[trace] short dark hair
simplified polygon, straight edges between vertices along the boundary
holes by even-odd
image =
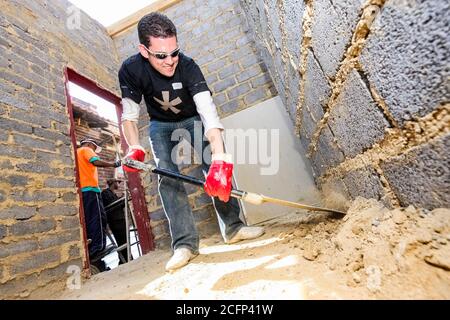
[[[113,178],[109,179],[107,181],[108,186],[110,186],[114,183],[116,182],[120,183],[121,181],[121,180]]]
[[[165,15],[158,12],[153,12],[148,14],[141,18],[138,24],[138,34],[140,43],[149,48],[150,42],[150,36],[157,38],[168,38],[173,36],[177,36],[176,28],[172,21]]]

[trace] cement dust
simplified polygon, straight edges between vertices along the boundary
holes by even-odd
[[[85,282],[79,290],[66,291],[57,299],[450,299],[450,209],[428,211],[411,207],[391,210],[376,201],[359,198],[351,204],[346,217],[340,221],[327,218],[327,214],[298,212],[265,223],[267,233],[261,238],[226,246],[218,235],[201,241],[201,254],[185,267],[172,273],[166,273],[163,268],[171,253],[167,251],[155,251],[128,264],[95,276]]]

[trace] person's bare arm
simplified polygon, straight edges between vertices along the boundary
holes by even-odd
[[[224,153],[223,141],[221,133],[222,130],[217,128],[210,128],[206,134],[207,138],[210,143],[211,147],[211,153],[214,154],[220,154]]]
[[[121,124],[125,140],[128,145],[128,152],[125,157],[128,159],[142,162],[145,158],[145,149],[140,145],[139,138],[139,131],[137,125],[139,117],[139,111],[140,109],[139,104],[128,98],[124,98],[122,101],[123,108],[122,119],[122,124]],[[125,165],[123,170],[130,172],[136,172],[139,170],[132,168],[128,167]]]
[[[139,131],[137,125],[139,119],[140,109],[140,105],[129,98],[123,98],[122,101],[123,110],[122,117],[122,129],[124,134],[125,140],[129,147],[129,151],[133,149],[141,149],[144,151],[139,141]]]
[[[119,166],[117,164],[113,162],[109,162],[105,161],[99,159],[92,162],[93,165],[97,167],[115,167]]]
[[[136,121],[135,121],[126,120],[122,121],[122,127],[124,135],[126,141],[129,146],[140,145],[139,138],[139,133]]]

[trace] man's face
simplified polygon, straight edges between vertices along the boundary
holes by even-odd
[[[101,147],[97,147],[97,146],[91,143],[86,144],[96,153],[98,154],[99,153],[103,150],[102,149]]]
[[[147,50],[143,44],[139,45],[139,48],[141,55],[148,59],[150,63],[158,72],[167,77],[172,77],[174,73],[179,60],[179,56],[173,57],[169,54],[175,51],[178,47],[177,40],[175,36],[167,38],[160,38],[150,37],[150,45]],[[166,57],[163,59],[158,59],[155,55],[155,53],[159,53],[166,54]]]
[[[95,145],[91,143],[87,143],[86,146],[93,150],[95,153],[96,147]]]

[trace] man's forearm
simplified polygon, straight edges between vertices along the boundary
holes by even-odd
[[[137,125],[138,124],[134,121],[124,120],[122,123],[122,127],[124,135],[126,141],[129,146],[136,145],[140,145],[139,138],[139,133]]]
[[[209,130],[208,131],[206,135],[211,146],[211,150],[212,154],[217,154],[224,153],[223,138],[222,140],[221,130],[217,128],[213,128]]]
[[[113,163],[101,160],[97,160],[93,162],[94,166],[99,167],[115,167],[115,163]]]

